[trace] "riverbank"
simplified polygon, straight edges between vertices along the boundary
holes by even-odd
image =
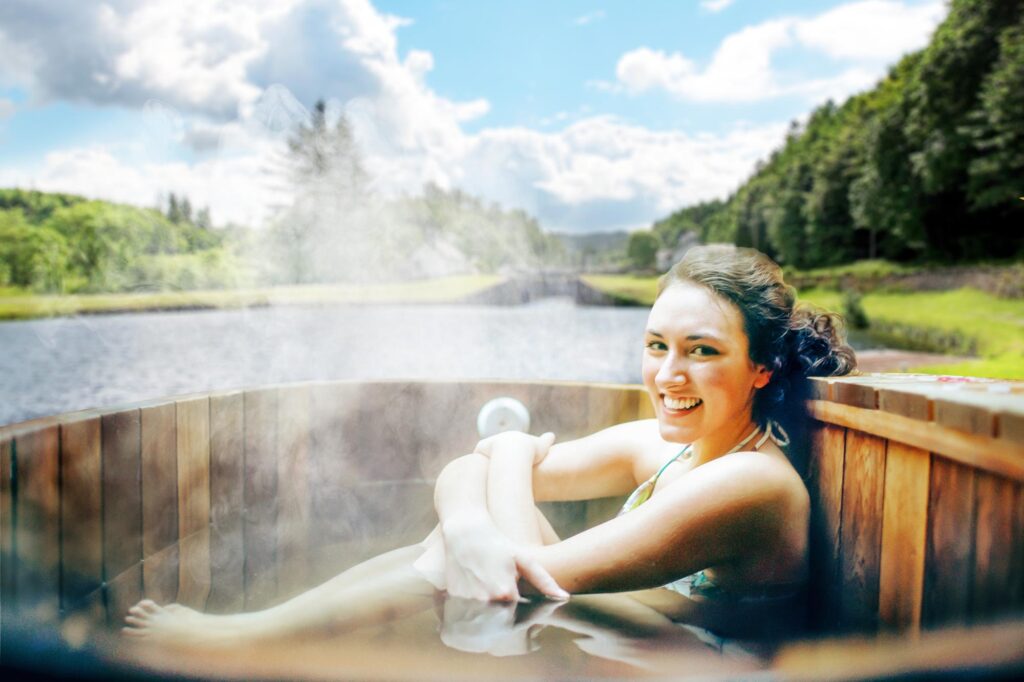
[[[142,292],[59,296],[30,294],[12,290],[0,290],[0,320],[27,319],[76,315],[191,310],[253,308],[281,305],[375,304],[384,303],[454,303],[498,285],[503,278],[490,275],[472,275],[388,284],[372,284],[300,285],[243,289]]]

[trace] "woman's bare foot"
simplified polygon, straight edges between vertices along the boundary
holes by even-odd
[[[125,620],[128,625],[121,630],[126,636],[172,644],[215,646],[237,643],[257,635],[258,614],[220,615],[204,614],[178,604],[161,606],[146,598],[130,608]]]

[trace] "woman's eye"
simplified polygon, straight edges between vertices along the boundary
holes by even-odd
[[[698,356],[704,356],[717,355],[719,351],[709,346],[700,345],[695,347],[691,350],[691,354]]]
[[[659,341],[648,341],[644,346],[650,350],[663,351],[667,350],[667,346],[663,342]]]

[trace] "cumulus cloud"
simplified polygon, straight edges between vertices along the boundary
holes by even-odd
[[[637,228],[679,206],[727,194],[784,138],[785,124],[737,128],[719,135],[693,135],[672,131],[653,131],[612,117],[581,114],[562,130],[545,132],[519,127],[485,127],[470,135],[463,124],[486,117],[491,106],[485,98],[457,102],[439,95],[426,82],[435,65],[431,52],[411,49],[400,57],[397,38],[408,21],[379,12],[366,0],[234,0],[143,4],[118,0],[99,5],[68,0],[6,0],[0,6],[0,79],[22,84],[35,100],[57,99],[126,106],[146,111],[143,130],[125,134],[125,147],[188,149],[193,161],[168,161],[182,154],[131,155],[109,146],[56,151],[35,164],[0,169],[0,185],[33,186],[140,204],[152,204],[160,191],[187,194],[197,206],[209,204],[216,220],[257,224],[287,199],[266,172],[280,155],[286,130],[306,117],[315,99],[330,94],[328,115],[345,113],[380,194],[416,193],[429,181],[533,212],[547,228],[571,231]],[[879,72],[854,60],[834,76],[795,82],[780,77],[771,60],[778,51],[800,47],[846,60],[854,48],[836,46],[830,53],[813,41],[836,25],[835,15],[825,13],[808,20],[790,18],[749,27],[726,38],[704,67],[683,55],[641,48],[622,57],[612,89],[635,92],[661,89],[686,99],[740,101],[793,93],[836,96],[868,84]],[[874,12],[882,0],[863,1]],[[838,21],[854,21],[841,13]]]
[[[752,102],[788,95],[802,95],[813,101],[828,97],[841,98],[870,85],[879,75],[879,65],[895,60],[908,51],[923,45],[944,14],[944,4],[939,0],[913,6],[894,0],[864,0],[840,6],[809,19],[792,17],[768,21],[744,28],[726,37],[718,47],[707,66],[702,68],[678,51],[672,53],[641,47],[623,54],[616,67],[617,86],[621,90],[634,94],[661,89],[681,99],[703,102]],[[777,52],[793,48],[802,48],[836,59],[852,61],[834,75],[823,78],[810,78],[791,74],[783,78],[772,61]],[[597,81],[596,88],[615,91],[614,85]]]
[[[795,34],[800,43],[837,59],[868,60],[890,62],[907,52],[920,48],[945,14],[944,2],[934,1],[911,6],[895,0],[863,0],[837,7],[813,18],[798,22],[795,26]]]
[[[716,13],[721,11],[733,4],[734,0],[701,0],[701,8],[712,13]]]

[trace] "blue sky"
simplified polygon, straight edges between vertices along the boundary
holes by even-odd
[[[270,205],[286,200],[267,185],[266,172],[285,137],[269,120],[292,120],[321,96],[349,119],[380,194],[416,193],[427,182],[461,189],[535,214],[547,229],[578,232],[642,228],[680,206],[729,194],[782,139],[786,126],[829,97],[840,99],[872,85],[901,54],[922,47],[946,11],[942,0],[715,0],[623,2],[492,2],[453,0],[201,0],[93,3],[76,0],[5,0],[0,7],[0,185],[68,191],[146,206],[172,190],[210,207],[215,220],[258,224],[268,219]]]

